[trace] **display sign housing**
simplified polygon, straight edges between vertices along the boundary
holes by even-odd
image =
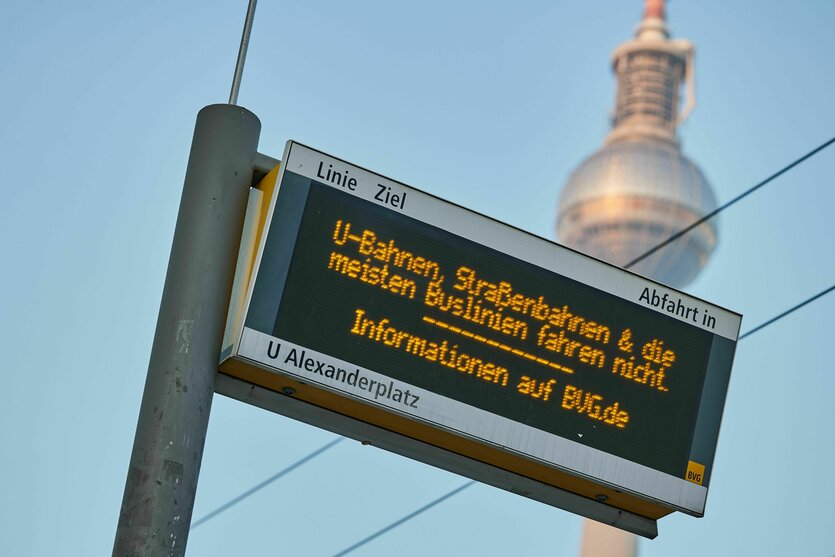
[[[741,317],[734,313],[499,222],[295,142],[288,142],[280,170],[264,179],[278,182],[260,208],[254,204],[242,248],[217,390],[239,398],[262,397],[256,404],[650,537],[657,518],[676,510],[701,517],[704,511],[723,406]]]

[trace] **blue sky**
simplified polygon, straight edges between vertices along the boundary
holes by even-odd
[[[111,551],[196,112],[228,97],[246,1],[7,2],[0,11],[0,193],[0,335],[6,355],[0,399],[0,553],[7,555],[102,555]],[[615,92],[608,58],[613,47],[629,37],[642,12],[640,0],[477,2],[312,2],[260,1],[239,101],[262,119],[261,152],[280,158],[286,139],[296,140],[540,235],[553,237],[556,200],[572,168],[602,145]],[[835,436],[833,350],[835,295],[830,295],[743,341],[738,348],[705,519],[673,515],[659,522],[660,538],[641,542],[641,555],[835,555]],[[676,0],[668,8],[671,31],[696,43],[698,106],[682,131],[684,152],[703,168],[722,203],[835,134],[834,2]],[[457,476],[348,440],[191,533],[188,555],[331,555],[464,482]],[[744,314],[743,332],[835,282],[834,148],[830,148],[721,215],[720,246],[689,292]],[[561,511],[479,484],[359,550],[356,555],[576,555],[582,521]],[[201,516],[332,439],[333,435],[222,397],[215,397],[194,515]]]

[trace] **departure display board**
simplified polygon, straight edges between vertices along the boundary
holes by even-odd
[[[396,430],[404,422],[404,434],[432,443],[434,430],[443,434],[445,449],[457,451],[455,439],[461,439],[462,452],[523,474],[530,468],[541,482],[552,469],[561,479],[552,483],[571,490],[564,477],[594,482],[670,510],[645,512],[640,504],[623,507],[653,517],[675,510],[702,515],[740,318],[734,313],[554,244],[294,142],[289,143],[261,242],[240,332],[220,369],[235,376],[242,361],[266,374],[262,385],[277,391],[283,377],[296,381],[288,392],[352,417]],[[259,374],[237,374],[251,381]]]

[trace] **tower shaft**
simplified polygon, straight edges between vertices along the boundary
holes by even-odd
[[[678,144],[676,136],[677,127],[689,113],[695,101],[694,95],[692,63],[693,47],[689,41],[670,39],[664,16],[663,2],[650,2],[645,7],[645,16],[636,29],[635,38],[620,45],[614,52],[612,58],[612,67],[617,79],[617,89],[614,115],[612,119],[613,128],[606,140],[606,144],[620,140],[657,140]],[[679,116],[680,94],[680,85],[686,79],[688,83],[687,104],[683,113]]]

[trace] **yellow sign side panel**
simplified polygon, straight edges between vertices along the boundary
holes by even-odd
[[[276,185],[281,165],[279,164],[260,180],[255,188],[260,190],[263,194],[255,237],[258,242],[264,240],[262,237],[266,224],[270,209],[270,205]],[[247,285],[249,284],[254,268],[256,258],[253,256],[250,262],[249,273],[247,279]],[[256,249],[253,253],[257,253],[257,246]]]
[[[222,344],[224,354],[228,354],[240,337],[245,311],[246,297],[249,286],[253,276],[257,253],[261,243],[269,211],[270,200],[276,186],[280,165],[277,165],[251,190],[235,269],[232,289]],[[222,354],[222,358],[227,356]]]

